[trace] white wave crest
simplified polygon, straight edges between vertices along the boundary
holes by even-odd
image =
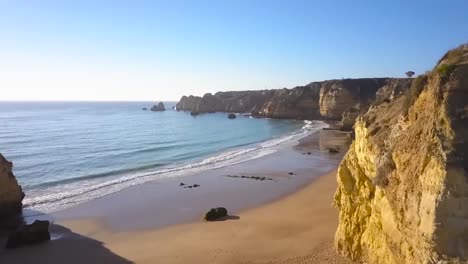
[[[89,179],[55,186],[45,187],[39,190],[31,190],[23,202],[25,207],[49,213],[55,211],[116,192],[128,187],[144,183],[149,181],[167,178],[178,177],[197,172],[210,169],[219,168],[243,162],[273,153],[285,146],[290,146],[302,137],[328,126],[323,121],[310,121],[306,120],[302,129],[291,134],[278,138],[273,139],[245,148],[231,150],[206,158],[199,162],[171,168],[167,168],[150,171],[136,172],[123,175],[118,178],[111,179],[107,178]]]

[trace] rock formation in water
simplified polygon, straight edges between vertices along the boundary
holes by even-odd
[[[359,104],[364,110],[376,97],[377,91],[383,87],[391,85],[399,85],[409,80],[405,79],[377,78],[369,78],[367,79],[352,79],[334,80],[319,82],[314,82],[305,86],[301,86],[289,89],[250,91],[220,92],[213,95],[208,93],[202,97],[192,96],[183,96],[177,104],[176,109],[197,113],[226,112],[237,112],[250,113],[254,116],[282,119],[323,119],[340,120],[344,111]]]
[[[468,55],[468,44],[447,53],[439,62],[432,72],[412,80],[411,89],[402,94],[398,85],[382,88],[377,95],[377,101],[364,116],[358,118],[355,125],[355,139],[339,167],[337,178],[339,184],[334,202],[339,211],[339,224],[335,237],[336,249],[342,254],[354,260],[371,263],[468,263]]]
[[[21,187],[18,183],[15,177],[12,172],[12,163],[4,158],[4,156],[0,154],[0,219],[13,215],[19,214],[22,209],[22,201],[24,197],[24,194]]]
[[[164,102],[160,102],[156,105],[152,106],[151,111],[165,111],[165,107],[163,103]]]

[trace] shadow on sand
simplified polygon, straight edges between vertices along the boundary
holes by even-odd
[[[232,220],[238,220],[241,218],[238,216],[233,215],[229,215],[215,220],[213,222],[225,221]]]
[[[51,223],[49,230],[51,235],[51,241],[36,245],[22,247],[15,249],[5,250],[6,236],[0,236],[0,263],[19,263],[26,264],[49,263],[53,264],[55,263],[80,264],[85,263],[114,264],[129,264],[134,263],[115,254],[105,247],[102,242],[80,235],[65,227]]]

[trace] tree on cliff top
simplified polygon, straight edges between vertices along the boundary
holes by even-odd
[[[414,71],[413,71],[409,71],[405,73],[410,79],[415,73]]]

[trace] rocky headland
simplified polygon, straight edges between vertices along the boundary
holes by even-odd
[[[18,183],[12,171],[13,166],[12,162],[5,159],[3,155],[0,154],[0,229],[4,227],[4,225],[8,223],[4,223],[9,220],[9,218],[13,217],[21,213],[22,207],[22,201],[24,197],[24,194],[21,187]]]
[[[345,112],[354,108],[356,113],[364,113],[370,104],[381,94],[387,94],[386,90],[397,91],[407,90],[411,84],[411,79],[381,78],[368,78],[366,79],[354,79],[332,80],[320,82],[313,82],[307,85],[288,89],[250,91],[220,92],[213,94],[207,93],[203,97],[193,96],[183,96],[176,106],[177,110],[189,111],[193,113],[232,112],[250,113],[254,116],[281,119],[312,119],[341,120]],[[348,122],[354,123],[351,116],[347,115]]]
[[[359,117],[354,126],[355,132],[355,139],[339,167],[337,177],[339,186],[335,196],[335,205],[339,210],[339,224],[335,239],[336,247],[341,254],[354,260],[370,263],[468,263],[468,68],[468,44],[455,49],[450,51],[440,60],[432,71],[413,80],[409,91],[401,94],[398,90],[401,85],[389,86],[379,91],[376,101],[363,116]]]

